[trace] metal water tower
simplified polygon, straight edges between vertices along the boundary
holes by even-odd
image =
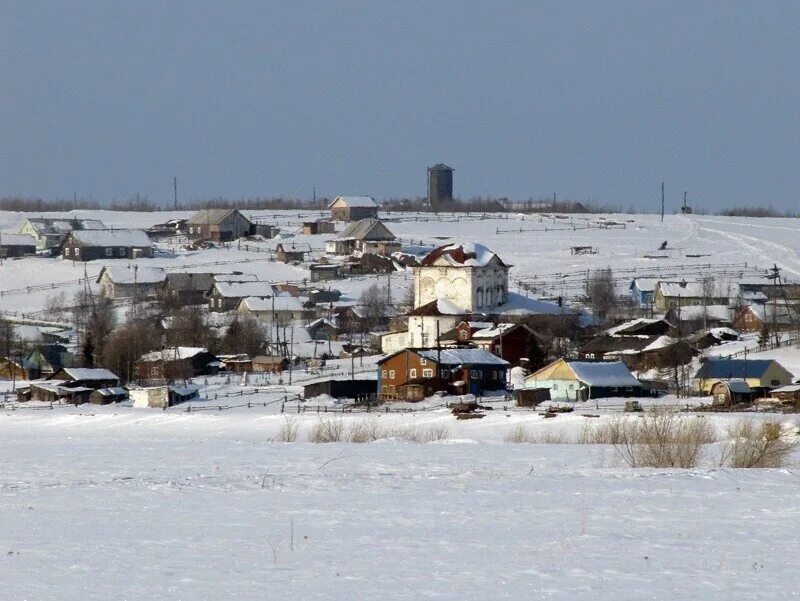
[[[435,210],[442,204],[451,202],[453,199],[453,169],[443,163],[440,163],[428,168],[428,204],[430,209]]]

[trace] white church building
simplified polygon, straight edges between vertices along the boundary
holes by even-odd
[[[381,341],[381,352],[391,353],[404,348],[423,348],[435,346],[439,335],[452,329],[467,316],[476,313],[492,313],[495,308],[508,301],[508,266],[493,252],[479,244],[458,243],[439,247],[428,254],[414,270],[414,307],[408,314],[408,331],[385,334]]]

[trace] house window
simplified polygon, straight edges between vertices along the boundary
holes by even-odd
[[[469,335],[469,332],[466,330],[461,330],[459,333],[459,338],[462,340],[467,340]]]
[[[69,257],[71,249],[68,247],[67,246],[64,250],[64,255]]]
[[[382,377],[383,379],[387,378],[387,370],[382,370]]]
[[[105,251],[105,255],[108,257],[112,257],[113,255],[113,248],[106,248]]]
[[[473,370],[470,370],[470,377],[472,378],[476,378],[476,379],[480,377],[480,373],[479,370]]]
[[[427,363],[427,359],[423,358],[420,359],[420,364],[422,365],[426,365]]]
[[[396,374],[395,370],[390,370],[389,373],[389,379],[395,379],[395,374]]]
[[[560,388],[559,387],[558,383],[553,383],[552,385],[552,389],[555,391],[556,391]]]
[[[427,368],[428,369],[423,369],[422,373],[424,378],[432,378],[433,376],[433,369]]]
[[[119,251],[119,256],[122,257],[126,256],[126,249],[124,248],[120,248]]]
[[[440,375],[442,378],[446,378],[450,376],[450,371],[447,369],[441,369],[440,371]]]
[[[417,377],[417,371],[415,368],[411,368],[409,371],[409,378],[413,379]]]
[[[79,256],[79,248],[75,248],[74,251],[74,255],[77,259]]]
[[[774,386],[778,386],[780,385],[780,381],[778,380],[773,379],[772,381],[771,379],[771,385]]]

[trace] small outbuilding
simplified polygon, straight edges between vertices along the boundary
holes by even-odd
[[[750,403],[753,399],[753,391],[745,380],[732,380],[718,381],[711,386],[711,394],[714,405],[727,406],[744,403]]]
[[[339,196],[327,206],[331,212],[331,219],[335,221],[357,221],[363,219],[374,218],[378,218],[378,205],[372,197],[368,196]]]

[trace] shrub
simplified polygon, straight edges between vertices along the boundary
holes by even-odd
[[[278,440],[282,442],[295,442],[297,438],[299,426],[299,421],[298,419],[286,416],[285,421],[278,433]]]
[[[605,444],[614,445],[622,443],[623,425],[623,419],[618,418],[613,420],[597,423],[585,422],[578,437],[578,443],[583,444]]]
[[[513,428],[504,438],[505,442],[518,444],[523,443],[528,443],[532,442],[532,438],[526,427],[521,424]]]
[[[728,431],[729,439],[723,446],[720,464],[733,468],[778,468],[786,465],[790,457],[800,442],[793,429],[778,422],[768,421],[758,423],[753,420],[739,420],[731,426]]]
[[[399,426],[394,428],[387,432],[387,436],[401,438],[412,442],[421,443],[426,443],[448,439],[450,435],[448,428],[444,426],[431,425],[426,427],[408,425],[410,426]]]
[[[344,426],[342,420],[337,417],[332,419],[321,419],[317,421],[311,429],[308,435],[309,442],[316,443],[324,443],[341,442],[344,434]]]
[[[518,425],[506,435],[505,441],[511,443],[553,444],[568,444],[570,441],[565,431],[560,429],[547,429],[542,432],[536,433],[530,433],[524,425]]]
[[[348,440],[353,443],[367,443],[376,441],[384,437],[384,432],[382,427],[376,418],[371,419],[353,423],[350,428],[348,434]]]
[[[621,458],[631,467],[645,467],[666,468],[673,467],[688,468],[697,466],[704,445],[717,441],[711,422],[705,417],[686,417],[665,409],[659,409],[643,417],[631,418],[619,418],[619,441],[614,446]]]

